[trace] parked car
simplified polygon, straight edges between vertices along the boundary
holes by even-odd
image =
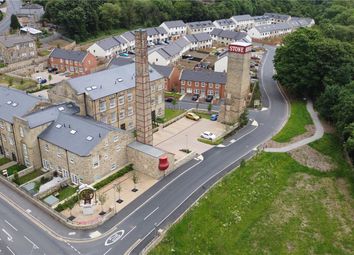
[[[127,54],[130,54],[135,55],[135,51],[131,50],[127,52],[129,53]]]
[[[199,94],[194,94],[191,99],[194,101],[197,101],[199,98]]]
[[[48,67],[48,72],[51,73],[56,72],[59,70],[57,68],[53,67]]]
[[[186,115],[186,118],[191,119],[196,121],[200,119],[200,118],[201,117],[196,114],[192,112],[188,112]]]
[[[215,134],[211,133],[213,132],[206,131],[202,133],[201,136],[202,138],[210,140],[214,140],[216,138]]]
[[[218,114],[212,114],[210,118],[211,121],[216,121],[218,117]]]
[[[212,102],[213,98],[213,95],[208,95],[205,100],[207,102]]]
[[[119,53],[119,56],[125,57],[129,57],[130,56],[126,53]]]
[[[41,79],[37,79],[38,83],[41,84],[45,84],[47,81],[47,79],[43,78],[39,78]]]
[[[165,100],[165,102],[169,102],[169,103],[173,102],[174,98],[172,97],[166,97]]]

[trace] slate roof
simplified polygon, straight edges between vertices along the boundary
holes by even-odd
[[[120,44],[118,45],[124,44],[128,43],[127,42],[122,36],[113,36],[113,40],[114,39]]]
[[[188,26],[192,29],[204,28],[209,27],[215,27],[215,26],[211,20],[207,20],[205,21],[199,21],[186,23],[187,27]]]
[[[253,18],[255,21],[256,22],[269,20],[269,17],[265,16],[253,16]]]
[[[182,37],[166,46],[158,49],[159,50],[156,50],[160,55],[166,59],[172,58],[173,57],[179,54],[183,48],[187,46],[190,42],[188,40],[183,37]]]
[[[155,65],[151,65],[156,71],[160,73],[163,77],[168,78],[169,78],[173,70],[173,67],[167,66]]]
[[[0,86],[0,119],[7,121],[5,122],[13,123],[13,116],[21,117],[27,113],[29,113],[38,102],[42,101],[42,99],[25,93],[25,92],[18,90],[4,87]]]
[[[165,28],[161,27],[155,27],[155,28],[159,33],[160,34],[167,34],[167,30],[166,32]]]
[[[310,25],[313,20],[314,19],[308,18],[292,17],[290,17],[292,18],[288,21],[289,25],[295,28],[301,27],[305,27],[309,25]]]
[[[284,21],[288,20],[291,16],[286,14],[272,13],[264,13],[264,16],[271,17],[269,18],[284,20]]]
[[[79,51],[66,50],[58,48],[54,48],[49,57],[71,60],[75,61],[82,62],[88,53],[87,52]]]
[[[265,25],[255,26],[255,30],[256,28],[260,33],[269,32],[292,29],[292,26],[290,24],[286,23],[277,23],[279,24],[275,24]]]
[[[219,19],[221,20],[216,20],[214,21],[220,25],[220,26],[224,26],[235,25],[235,22],[231,19]]]
[[[31,37],[27,35],[9,35],[5,36],[0,36],[0,43],[4,45],[5,47],[9,48],[14,46],[17,44],[25,43],[30,42],[34,42],[34,39]]]
[[[168,28],[185,27],[187,25],[181,20],[177,20],[173,21],[166,21],[161,24],[165,24]]]
[[[223,72],[219,72],[201,71],[195,71],[184,69],[181,73],[181,75],[180,80],[193,81],[206,82],[210,82],[222,84],[226,84],[227,76],[227,74]]]
[[[158,158],[166,153],[164,151],[150,145],[148,145],[135,141],[127,145],[129,147],[144,153],[154,157],[157,158]]]
[[[180,38],[173,43],[177,45],[181,48],[181,49],[189,45],[190,43],[188,40],[183,37]]]
[[[120,43],[112,37],[108,37],[110,38],[106,38],[98,41],[95,43],[103,49],[106,50],[108,50],[112,48],[120,45]]]
[[[27,120],[29,125],[29,128],[34,128],[41,125],[51,122],[57,119],[60,113],[75,114],[79,112],[81,110],[76,105],[70,102],[71,103],[65,103],[57,105],[55,105],[27,114],[26,115],[22,117],[22,119]]]
[[[129,64],[134,63],[134,60],[132,58],[126,57],[115,57],[117,58],[112,58],[108,65],[110,69],[111,68],[114,68],[118,66],[121,66]]]
[[[197,34],[192,34],[184,36],[191,42],[201,42],[205,41],[212,40],[211,36],[207,33],[195,33]]]
[[[167,34],[167,31],[162,27],[151,27],[153,28],[148,28],[144,29],[147,31],[147,36],[152,36],[162,34]]]
[[[244,21],[253,20],[254,18],[248,14],[244,15],[237,15],[232,17],[232,19],[236,20],[237,21]]]
[[[212,35],[225,38],[230,39],[237,41],[243,40],[247,37],[247,33],[242,32],[238,32],[227,30],[225,30],[216,28],[211,32],[211,36]]]
[[[20,9],[43,9],[43,6],[42,6],[38,4],[25,4],[21,6]]]
[[[121,35],[121,36],[129,42],[131,42],[135,41],[135,36],[133,32],[132,31],[128,31],[124,33]]]
[[[77,91],[78,94],[86,93],[88,95],[94,100],[114,94],[135,87],[135,63],[131,63],[123,66],[119,66],[98,72],[68,80],[67,81],[72,88]],[[149,73],[151,81],[157,80],[163,78],[157,71],[151,68]]]
[[[75,115],[71,115],[63,113],[60,113],[57,119],[42,132],[39,136],[39,138],[50,143],[76,154],[80,156],[89,156],[91,151],[104,139],[109,132],[114,131],[118,131],[125,132],[106,124],[93,120],[92,118]],[[88,135],[92,137],[91,141],[87,140]],[[71,130],[76,130],[75,135],[70,132]]]

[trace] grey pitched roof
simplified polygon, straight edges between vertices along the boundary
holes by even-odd
[[[253,20],[254,18],[248,14],[244,15],[237,15],[232,17],[234,20],[239,21],[244,21]]]
[[[66,49],[54,48],[49,57],[71,60],[75,61],[82,62],[88,53],[86,52],[80,51],[64,50]]]
[[[0,118],[10,123],[13,123],[13,116],[21,117],[27,113],[31,111],[38,102],[42,101],[41,99],[25,93],[25,92],[18,90],[4,87],[0,86]]]
[[[190,27],[192,29],[202,28],[211,27],[215,27],[215,26],[211,20],[207,20],[205,21],[199,21],[186,23],[186,25]]]
[[[237,41],[242,40],[247,37],[247,33],[241,32],[237,32],[228,30],[224,30],[216,28],[211,32],[211,35],[215,35],[216,36],[225,38],[230,39]]]
[[[43,6],[42,6],[38,4],[25,4],[21,6],[20,9],[43,9]]]
[[[80,111],[79,107],[72,103],[65,103],[57,105],[56,105],[43,109],[27,114],[21,118],[28,120],[29,128],[34,128],[41,125],[51,122],[57,119],[60,113],[75,114],[79,112]]]
[[[112,48],[120,45],[120,43],[112,37],[108,37],[110,38],[106,38],[96,42],[96,44],[102,48],[102,49],[107,50],[111,49]]]
[[[88,117],[84,117],[75,115],[71,115],[63,113],[60,113],[57,119],[40,134],[39,138],[50,143],[76,154],[80,156],[88,156],[93,149],[104,139],[109,132],[114,131],[119,131],[124,132],[124,131],[94,120]],[[87,140],[88,135],[92,137],[91,141]],[[76,130],[75,134],[70,133],[71,130]],[[60,126],[59,128],[58,123]]]
[[[129,64],[134,63],[134,60],[132,58],[126,57],[115,57],[117,58],[112,58],[110,62],[109,63],[109,68],[114,68],[118,66],[121,66]]]
[[[235,25],[235,22],[231,19],[221,19],[219,20],[215,20],[215,22],[217,22],[220,26],[224,26]]]
[[[181,48],[181,49],[187,46],[187,44],[188,46],[190,42],[186,39],[183,37],[180,38],[173,43],[177,45]]]
[[[291,18],[288,22],[289,24],[290,25],[295,28],[301,27],[305,27],[309,25],[310,25],[313,20],[314,19],[308,18],[292,17]]]
[[[211,36],[207,33],[198,33],[194,34],[186,35],[185,38],[186,38],[191,42],[201,42],[205,41],[212,40]]]
[[[275,24],[267,25],[255,26],[255,27],[260,33],[269,32],[277,31],[282,30],[287,30],[292,28],[292,26],[287,23],[279,23]]]
[[[179,54],[181,50],[181,48],[178,44],[174,43],[172,43],[164,47],[157,50],[158,53],[166,59],[168,59],[175,56]]]
[[[122,44],[126,44],[127,43],[127,39],[126,41],[121,35],[119,36],[113,36],[113,40],[114,39],[121,45]]]
[[[7,35],[5,36],[0,36],[0,43],[4,45],[4,46],[9,48],[15,46],[13,45],[29,42],[34,42],[34,39],[31,37],[27,35]]]
[[[151,65],[153,68],[163,76],[166,78],[169,78],[172,72],[173,68],[174,67],[167,66],[155,65]]]
[[[129,42],[131,42],[135,41],[135,37],[134,32],[130,31],[126,31],[128,32],[123,33],[121,36]]]
[[[161,27],[155,27],[155,28],[158,32],[160,34],[167,34],[167,30],[166,32],[165,28]]]
[[[161,24],[165,24],[168,28],[183,27],[187,25],[181,20],[177,20],[173,21],[166,21]]]
[[[195,71],[184,69],[181,74],[180,80],[193,81],[206,82],[210,82],[222,84],[226,84],[227,76],[227,74],[223,72],[219,72],[199,71]]]
[[[166,152],[158,148],[135,141],[129,144],[128,143],[128,147],[132,148],[139,151],[154,157],[157,158],[158,158],[166,153]]]
[[[123,66],[119,66],[98,72],[83,76],[71,79],[66,81],[78,94],[86,93],[88,95],[94,100],[104,97],[135,87],[135,63],[131,63]],[[151,81],[157,80],[163,78],[157,71],[151,68],[149,73]]]
[[[253,16],[253,19],[256,21],[264,21],[269,20],[269,17],[267,16],[261,15],[263,16]]]
[[[218,28],[214,28],[210,33],[210,35],[217,36],[223,31],[222,29]]]
[[[276,19],[285,20],[285,21],[289,19],[291,16],[286,14],[272,13],[264,13],[264,17],[265,16]]]

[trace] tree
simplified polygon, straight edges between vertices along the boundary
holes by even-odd
[[[101,205],[101,214],[104,214],[104,210],[103,206],[104,204],[107,200],[107,195],[106,193],[103,193],[99,194],[99,195],[98,199]]]
[[[21,27],[16,15],[12,14],[11,16],[11,20],[10,27],[12,30],[16,30],[20,28]]]
[[[132,176],[132,180],[134,184],[134,188],[131,190],[134,192],[138,191],[138,189],[136,187],[137,182],[138,184],[139,179],[138,174],[137,176],[136,171],[134,171]]]
[[[175,107],[177,103],[176,99],[174,98],[173,97],[172,103],[174,110],[175,108]]]
[[[119,184],[115,186],[115,188],[118,193],[118,198],[117,202],[120,203],[124,202],[123,201],[121,198],[121,194],[122,188],[120,184]]]
[[[210,102],[208,105],[208,112],[211,113],[212,108],[212,104]]]
[[[246,108],[245,111],[241,114],[239,122],[240,122],[240,127],[244,127],[243,126],[247,125],[248,121],[248,111]]]
[[[17,184],[19,184],[19,176],[17,171],[14,171],[13,176],[14,174],[13,181]]]
[[[103,5],[99,7],[100,27],[104,29],[105,30],[109,30],[113,28],[118,26],[119,22],[119,19],[121,11],[120,7],[118,3],[112,4],[114,3],[104,3]]]
[[[52,75],[50,73],[48,76],[49,84],[52,79]]]

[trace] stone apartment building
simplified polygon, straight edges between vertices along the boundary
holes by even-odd
[[[0,61],[2,61],[6,64],[16,63],[17,62],[37,57],[37,51],[35,42],[33,38],[27,35],[19,35],[10,35],[0,36]]]
[[[40,152],[42,159],[43,168],[49,171],[56,171],[65,178],[70,178],[71,182],[78,185],[82,183],[91,183],[120,168],[128,163],[126,146],[134,140],[133,134],[129,132],[95,121],[91,118],[60,113],[57,119],[39,135],[39,142]]]
[[[89,52],[76,51],[60,49],[58,48],[54,48],[48,58],[48,66],[53,68],[57,68],[61,72],[68,72],[73,73],[73,75],[79,76],[91,73],[97,68],[97,61],[95,57]]]
[[[135,126],[136,113],[135,104],[135,63],[131,63],[125,65],[113,67],[109,69],[88,75],[64,81],[48,91],[49,98],[52,103],[73,102],[80,107],[80,115],[86,116],[90,116],[94,119],[110,125],[114,127],[118,127],[124,130],[132,130]],[[153,68],[151,66],[149,69],[151,93],[152,117],[155,118],[164,116],[164,89],[165,81],[164,77]]]
[[[199,21],[186,23],[187,29],[187,34],[203,33],[210,33],[215,27],[215,26],[211,20],[208,20],[204,21]]]
[[[216,99],[224,98],[224,91],[227,78],[227,74],[223,72],[194,71],[184,69],[186,70],[181,71],[180,80],[180,92],[183,94],[198,94],[201,98],[205,98],[209,95],[214,97]]]

